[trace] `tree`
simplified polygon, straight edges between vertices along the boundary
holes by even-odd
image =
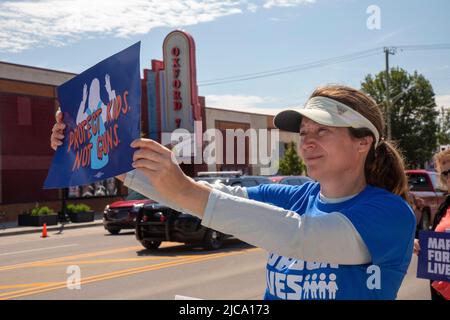
[[[305,170],[305,166],[300,158],[297,153],[295,144],[292,140],[286,150],[285,154],[279,163],[279,173],[282,175],[302,175]]]
[[[435,95],[432,87],[429,81],[422,75],[415,71],[413,75],[400,68],[391,68],[390,73],[391,120],[392,140],[396,140],[406,159],[406,163],[410,168],[423,167],[426,161],[430,160],[437,146],[438,130],[438,125],[437,121],[438,111],[436,110]],[[361,84],[362,90],[374,98],[384,113],[386,98],[386,73],[383,71],[374,76],[369,73]]]
[[[445,109],[442,105],[439,110],[438,123],[438,133],[437,140],[439,145],[446,145],[450,144],[450,110],[449,108]]]

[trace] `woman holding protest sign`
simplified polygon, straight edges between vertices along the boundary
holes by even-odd
[[[447,195],[446,199],[441,204],[435,216],[431,230],[437,232],[450,232],[450,195]],[[434,158],[435,160],[435,166],[437,171],[440,175],[440,181],[442,185],[446,187],[449,192],[450,190],[450,149],[447,149],[436,154]],[[431,296],[433,300],[450,300],[450,282],[442,281],[431,281],[430,286]],[[419,240],[415,238],[414,247],[414,253],[418,255],[420,250]]]
[[[407,202],[407,184],[402,157],[393,145],[381,137],[384,128],[383,117],[375,101],[360,91],[344,86],[327,86],[316,89],[304,107],[279,113],[273,122],[280,129],[300,133],[299,149],[309,176],[319,182],[308,182],[300,186],[294,186],[273,184],[247,188],[197,182],[185,175],[177,164],[172,151],[152,140],[140,138],[131,144],[137,150],[133,156],[135,170],[123,176],[125,185],[155,200],[200,217],[205,226],[236,237],[270,252],[266,272],[267,286],[265,299],[395,299],[411,259],[416,217]],[[59,120],[52,135],[52,146],[59,146],[62,134]]]

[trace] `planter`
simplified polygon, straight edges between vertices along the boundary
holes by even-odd
[[[76,212],[78,213],[69,212],[68,215],[70,219],[71,222],[77,223],[86,222],[90,222],[94,221],[94,211],[89,211],[85,212]]]
[[[55,215],[49,215],[35,216],[27,215],[21,214],[23,215],[18,215],[18,225],[21,226],[43,226],[44,222],[47,226],[52,225],[57,225],[58,221],[58,215],[54,214]]]

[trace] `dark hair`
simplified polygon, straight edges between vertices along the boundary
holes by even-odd
[[[367,183],[387,190],[402,197],[409,202],[411,202],[408,192],[408,184],[405,172],[404,159],[401,153],[394,142],[381,139],[377,147],[375,149],[375,138],[373,134],[369,129],[363,128],[357,129],[353,128],[349,128],[350,135],[355,138],[360,138],[372,135],[374,143],[367,156],[365,163],[365,176]],[[361,91],[342,85],[330,85],[317,88],[312,94],[310,98],[318,96],[326,97],[340,102],[350,107],[358,112],[370,121],[376,128],[381,136],[384,130],[384,118],[376,102],[370,97]]]

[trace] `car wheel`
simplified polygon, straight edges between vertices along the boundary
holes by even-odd
[[[224,239],[224,235],[216,230],[208,229],[206,232],[203,243],[204,247],[208,250],[216,250],[221,248],[223,244]]]
[[[431,225],[430,220],[430,213],[428,209],[424,209],[424,210],[422,213],[422,215],[420,225],[420,229],[428,231],[429,230]]]
[[[110,234],[114,235],[118,235],[120,233],[121,229],[107,229]]]
[[[150,250],[154,250],[158,249],[158,248],[161,244],[161,242],[159,241],[152,241],[142,240],[141,243],[146,249]]]

